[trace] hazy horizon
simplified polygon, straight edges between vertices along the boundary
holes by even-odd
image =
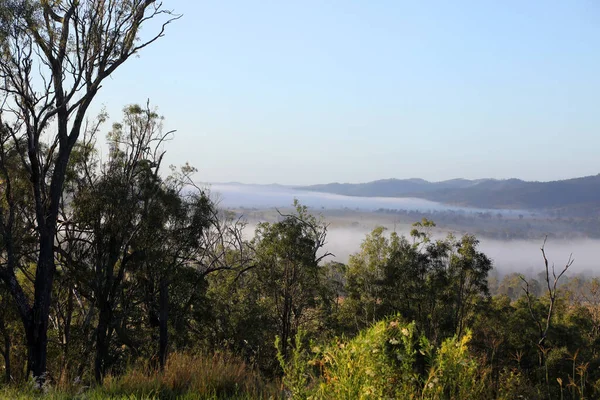
[[[303,184],[298,184],[283,182],[258,183],[251,181],[223,181],[219,182],[215,181],[211,182],[205,181],[199,181],[198,183],[210,185],[235,185],[260,186],[281,186],[293,188],[294,187],[299,187],[329,184],[357,184],[368,183],[377,181],[396,180],[423,180],[432,183],[439,183],[457,180],[467,180],[471,181],[490,180],[494,180],[503,181],[515,179],[527,182],[538,182],[543,183],[582,178],[593,176],[600,175],[600,169],[599,172],[588,175],[567,177],[561,179],[539,180],[529,180],[523,179],[517,176],[505,178],[491,178],[487,177],[471,178],[456,177],[442,180],[430,180],[418,177],[419,176],[401,177],[385,177],[379,178],[369,181],[344,181],[338,180],[336,181],[318,182]]]
[[[212,184],[207,186],[214,198],[218,200],[219,205],[226,208],[258,208],[289,207],[296,198],[300,203],[314,209],[350,209],[370,211],[375,211],[379,209],[411,210],[418,211],[452,211],[464,213],[490,212],[506,215],[530,214],[530,211],[515,209],[487,209],[472,207],[465,207],[450,205],[415,197],[350,196],[321,192],[306,191],[286,186],[258,185],[247,184],[224,183],[220,184]]]
[[[502,276],[510,273],[517,272],[529,276],[534,276],[545,269],[540,249],[544,242],[544,238],[542,237],[538,240],[502,240],[487,238],[477,238],[480,240],[479,249],[493,261],[495,274]],[[578,239],[574,240],[560,239],[549,239],[546,243],[545,249],[551,266],[554,264],[556,269],[562,268],[567,263],[570,255],[574,261],[569,273],[571,277],[581,274],[596,276],[600,276],[600,264],[597,258],[597,249],[600,245],[600,240],[594,239]],[[359,253],[361,244],[367,235],[377,226],[383,226],[387,229],[386,236],[394,231],[401,235],[409,237],[410,233],[409,229],[398,229],[394,230],[393,226],[384,224],[373,224],[370,228],[336,227],[328,229],[327,240],[323,250],[333,254],[326,260],[344,263],[348,262],[350,255]],[[256,224],[252,223],[246,227],[245,235],[248,239],[253,235]],[[436,229],[433,234],[433,238],[440,239],[444,237],[447,233]]]

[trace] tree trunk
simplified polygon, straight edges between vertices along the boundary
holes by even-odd
[[[94,343],[93,336],[93,331],[90,337],[90,332],[91,322],[93,317],[95,313],[95,306],[92,302],[90,310],[89,310],[84,322],[83,327],[80,333],[84,338],[89,338],[85,347],[82,354],[80,354],[80,361],[78,367],[77,367],[75,376],[77,379],[81,379],[83,375],[85,369],[89,364],[87,360],[92,351]]]
[[[31,332],[31,339],[29,343],[29,357],[30,369],[37,386],[41,388],[46,378],[47,345],[47,324],[43,325],[43,318],[37,318],[38,323],[34,323]]]
[[[4,316],[3,314],[0,320],[0,329],[2,332],[4,343],[4,348],[2,352],[4,358],[5,364],[5,383],[8,384],[11,382],[11,366],[10,359],[11,339],[10,334],[6,326]],[[2,305],[6,308],[6,303]]]
[[[168,287],[169,283],[167,277],[161,277],[159,293],[159,328],[160,332],[159,345],[159,355],[160,369],[163,370],[166,364],[168,349],[168,306],[169,296]]]
[[[51,299],[51,293],[55,268],[53,247],[54,235],[47,232],[42,232],[40,236],[40,250],[36,272],[34,288],[35,288],[35,296],[34,305],[32,309],[32,323],[28,337],[29,342],[31,369],[34,378],[40,387],[46,378],[47,351],[47,335],[49,315]]]
[[[99,318],[96,336],[95,374],[95,379],[97,383],[102,383],[106,369],[106,359],[108,351],[108,342],[109,338],[108,331],[111,317],[110,308],[106,305],[102,305],[100,309]]]
[[[67,301],[67,307],[65,319],[64,323],[63,346],[63,351],[61,365],[60,377],[59,382],[65,384],[68,377],[69,361],[69,352],[71,327],[71,323],[73,311],[73,301],[74,293],[72,288],[69,288],[69,293]]]
[[[7,269],[0,270],[0,276],[8,288],[15,302],[25,333],[28,352],[27,365],[27,376],[31,371],[33,363],[32,358],[32,344],[33,340],[32,321],[32,311],[25,293],[17,280],[14,270],[15,263],[11,256],[9,259],[9,268]]]
[[[5,367],[5,379],[7,385],[11,382],[11,372],[10,351],[11,343],[10,336],[6,330],[4,334],[5,347],[4,351]]]

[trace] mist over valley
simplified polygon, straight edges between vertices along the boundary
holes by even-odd
[[[348,209],[366,211],[375,211],[380,209],[431,212],[442,212],[447,211],[464,214],[492,212],[510,216],[516,216],[530,213],[526,210],[504,209],[497,210],[455,206],[416,197],[399,197],[346,195],[317,191],[313,191],[280,185],[260,185],[229,183],[218,183],[216,184],[207,184],[211,192],[215,194],[223,207],[232,208],[261,208],[288,207],[296,197],[303,204],[312,208],[333,210],[342,209]]]
[[[409,237],[412,224],[426,218],[433,220],[437,225],[433,233],[434,238],[441,238],[450,233],[461,235],[466,233],[473,234],[480,240],[480,249],[494,261],[495,273],[502,275],[513,272],[534,275],[544,269],[540,251],[545,237],[549,238],[547,246],[549,256],[558,266],[566,262],[571,252],[575,261],[571,270],[573,274],[599,274],[600,268],[597,259],[597,250],[600,246],[600,241],[595,230],[587,228],[597,226],[595,218],[580,219],[556,217],[542,210],[488,209],[456,206],[414,197],[352,196],[301,189],[280,185],[259,185],[232,183],[205,184],[221,207],[234,211],[248,221],[245,234],[251,237],[258,222],[274,222],[280,219],[278,209],[282,213],[291,212],[291,205],[296,198],[313,213],[322,215],[329,225],[325,250],[334,254],[331,260],[346,263],[350,255],[359,251],[363,240],[376,226],[384,226],[388,232],[394,231]]]

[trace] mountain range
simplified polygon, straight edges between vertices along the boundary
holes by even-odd
[[[480,208],[499,209],[554,210],[570,215],[588,216],[600,213],[600,174],[592,176],[545,182],[535,182],[512,179],[501,180],[491,179],[470,180],[466,179],[455,179],[438,182],[431,182],[421,179],[386,179],[357,184],[345,183],[334,183],[297,187],[296,189],[353,196],[378,197],[416,197],[448,204]]]

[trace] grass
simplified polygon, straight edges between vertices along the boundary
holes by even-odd
[[[107,376],[102,385],[90,388],[78,385],[63,389],[48,387],[41,392],[35,390],[33,386],[19,387],[6,387],[0,391],[0,399],[48,399],[52,400],[75,399],[87,400],[106,399],[124,400],[143,399],[171,400],[178,399],[186,400],[205,399],[276,399],[280,396],[277,383],[267,383],[259,373],[239,358],[226,354],[219,353],[212,355],[201,354],[193,355],[176,353],[171,355],[163,372],[158,372],[146,365],[138,365],[120,377]]]

